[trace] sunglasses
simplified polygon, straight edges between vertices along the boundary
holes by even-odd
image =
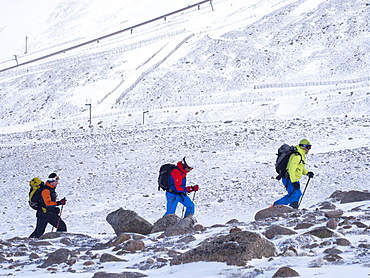
[[[307,144],[301,144],[300,146],[309,150],[311,149],[311,145]]]

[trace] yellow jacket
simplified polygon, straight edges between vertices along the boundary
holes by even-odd
[[[308,171],[305,167],[306,161],[306,156],[305,158],[306,151],[302,149],[298,144],[296,147],[299,153],[300,154],[292,154],[289,159],[287,166],[287,171],[289,175],[289,177],[292,183],[295,182],[299,181],[299,180],[302,176],[303,175],[307,175]]]

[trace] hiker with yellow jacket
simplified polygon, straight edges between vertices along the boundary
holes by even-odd
[[[306,155],[311,148],[310,142],[306,139],[302,139],[296,147],[297,151],[296,153],[291,154],[287,165],[287,169],[288,177],[282,177],[282,182],[286,189],[288,194],[278,200],[274,202],[273,206],[280,205],[288,205],[292,207],[297,209],[299,205],[299,201],[302,195],[299,179],[304,175],[306,175],[310,178],[313,178],[314,173],[309,171],[305,168],[306,160]]]

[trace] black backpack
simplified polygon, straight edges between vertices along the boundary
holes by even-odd
[[[30,187],[29,196],[29,200],[28,202],[31,208],[32,208],[35,210],[37,210],[40,206],[41,192],[44,188],[44,183],[40,178],[36,177],[29,182]]]
[[[275,169],[278,174],[277,178],[275,179],[280,180],[282,178],[289,178],[289,176],[287,172],[287,166],[289,159],[292,154],[297,154],[301,156],[301,154],[300,154],[295,146],[289,146],[288,144],[284,144],[278,148],[277,158],[276,161],[275,165]]]
[[[170,187],[169,181],[171,172],[176,168],[177,168],[176,165],[172,164],[165,164],[160,167],[158,181],[158,190],[162,189],[163,190],[170,192],[174,192],[173,191]]]

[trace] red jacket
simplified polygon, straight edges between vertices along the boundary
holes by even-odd
[[[188,172],[184,168],[181,161],[180,160],[177,164],[177,168],[175,168],[172,172],[170,176],[170,188],[175,191],[180,192],[187,192],[186,187],[186,176]]]

